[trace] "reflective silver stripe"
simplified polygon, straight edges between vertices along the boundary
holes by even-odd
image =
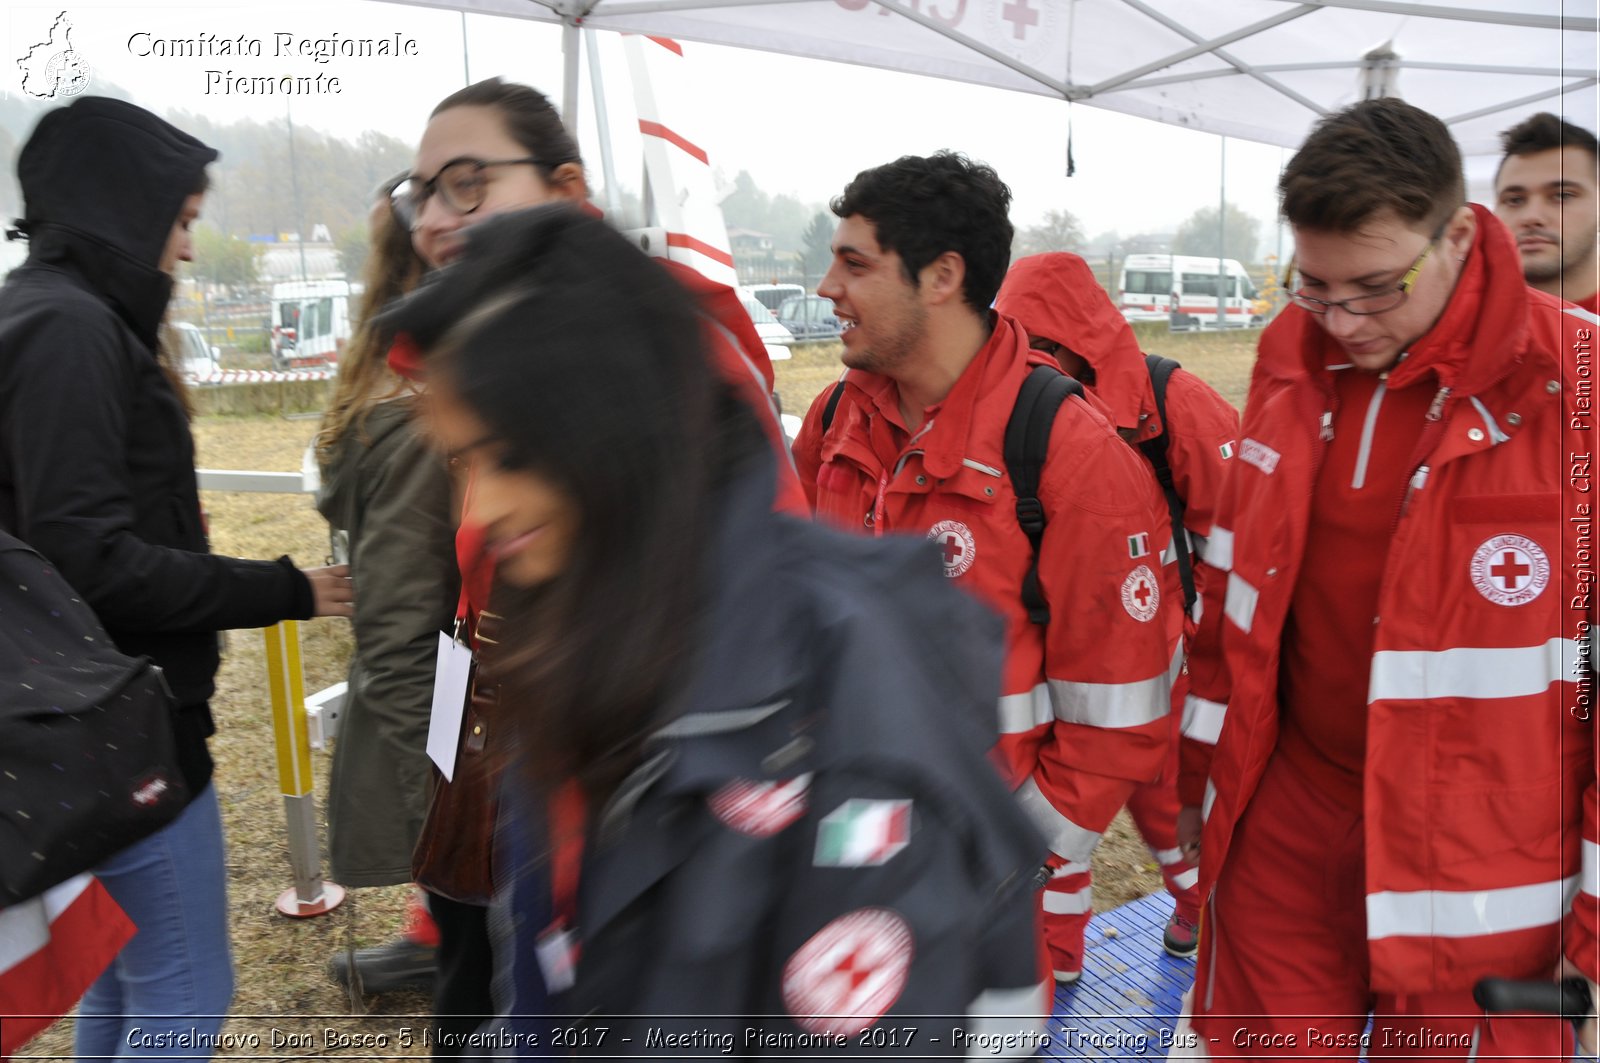
[[[1198,557],[1205,561],[1208,547],[1208,537],[1197,534],[1191,530],[1188,535],[1192,551]]]
[[[1235,572],[1230,572],[1226,589],[1224,609],[1225,616],[1232,621],[1245,633],[1250,633],[1259,596],[1259,591]]]
[[[1383,892],[1367,895],[1368,940],[1377,940],[1397,936],[1427,936],[1449,938],[1474,937],[1554,925],[1562,919],[1578,886],[1580,876],[1574,875],[1563,879],[1521,886],[1477,891],[1441,891]]]
[[[1043,911],[1049,914],[1072,915],[1089,913],[1092,907],[1092,887],[1086,887],[1073,892],[1044,890],[1043,896]]]
[[[1091,863],[1069,862],[1063,864],[1052,873],[1051,878],[1056,879],[1068,877],[1072,875],[1088,873],[1093,868]]]
[[[1047,679],[1055,718],[1061,722],[1114,729],[1140,726],[1162,719],[1170,710],[1170,680],[1167,671],[1148,679],[1120,684],[1104,684]]]
[[[967,1007],[967,1021],[962,1033],[968,1036],[964,1046],[952,1042],[953,1047],[964,1048],[965,1058],[970,1060],[1031,1057],[1039,1053],[1041,1046],[1048,1044],[1047,1021],[1051,1013],[1054,987],[1050,980],[1035,985],[1010,989],[986,989]]]
[[[1177,539],[1172,539],[1163,550],[1160,558],[1162,565],[1175,564],[1178,558],[1177,543]]]
[[[1600,316],[1596,316],[1594,313],[1582,308],[1576,306],[1565,308],[1563,312],[1587,321],[1594,324],[1600,325]]]
[[[1205,596],[1201,594],[1196,596],[1193,612],[1193,618],[1196,625],[1200,624],[1203,617]]]
[[[962,461],[963,466],[971,468],[997,478],[1003,476],[1000,471],[990,466],[976,461],[972,459],[964,458]]]
[[[1386,380],[1381,380],[1375,390],[1369,404],[1358,449],[1357,460],[1351,484],[1353,489],[1364,489],[1371,449],[1372,439],[1386,389]]]
[[[1040,790],[1036,781],[1030,776],[1015,792],[1020,805],[1044,836],[1051,851],[1072,862],[1087,863],[1101,835],[1077,824],[1059,812]]]
[[[1206,784],[1201,809],[1203,822],[1208,819],[1217,796],[1217,792],[1212,781],[1208,778]]]
[[[1378,651],[1373,657],[1369,689],[1369,703],[1391,700],[1417,700],[1450,697],[1485,699],[1537,695],[1568,676],[1562,660],[1575,660],[1577,650],[1576,640],[1553,638],[1541,645],[1522,647],[1464,647],[1435,651]]]
[[[1151,850],[1153,854],[1161,865],[1170,865],[1182,862],[1183,858],[1183,854],[1181,848],[1171,848],[1173,849]]]
[[[1585,839],[1582,843],[1582,864],[1581,887],[1582,891],[1592,897],[1600,898],[1600,845]]]
[[[1212,745],[1217,744],[1225,718],[1227,707],[1225,703],[1219,703],[1190,694],[1185,700],[1181,733],[1186,738]]]
[[[1214,525],[1206,547],[1205,562],[1212,567],[1225,572],[1232,570],[1234,557],[1234,536],[1231,530]]]
[[[999,700],[999,729],[1001,734],[1014,734],[1025,733],[1052,720],[1053,716],[1048,688],[1045,684],[1039,684],[1032,691],[1002,696]]]
[[[1497,422],[1479,399],[1475,396],[1470,398],[1470,401],[1480,415],[1489,431],[1489,437],[1493,445],[1498,445],[1509,440],[1509,436],[1502,430]]]
[[[1178,889],[1185,890],[1194,887],[1198,882],[1198,868],[1191,868],[1172,876],[1172,885]]]
[[[1053,916],[1080,916],[1094,907],[1094,887],[1086,885],[1081,889],[1071,893],[1049,890],[1045,890],[1045,911]]]
[[[683,716],[653,733],[652,738],[667,738],[690,737],[725,733],[750,727],[791,704],[788,698],[768,705],[745,709],[691,714]]]

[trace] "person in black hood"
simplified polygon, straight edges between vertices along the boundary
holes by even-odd
[[[185,778],[194,799],[174,823],[111,858],[95,872],[140,930],[83,999],[77,1031],[78,1055],[122,1058],[139,1047],[128,1039],[136,1025],[144,1038],[189,1030],[202,1059],[232,995],[221,824],[206,739],[215,731],[208,705],[218,664],[218,630],[270,625],[284,619],[350,614],[353,592],[344,566],[299,571],[289,559],[246,561],[210,554],[194,474],[194,446],[179,383],[158,355],[158,329],[172,291],[177,263],[193,258],[189,228],[199,213],[215,150],[139,107],[114,99],[84,97],[43,117],[17,157],[25,209],[15,228],[29,239],[29,258],[0,286],[0,525],[44,554],[91,605],[122,652],[149,657],[161,667],[181,709],[174,720]]]

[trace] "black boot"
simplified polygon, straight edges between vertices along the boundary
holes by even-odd
[[[380,993],[403,989],[432,990],[436,969],[436,951],[434,947],[420,944],[402,936],[382,945],[359,949],[354,952],[355,973],[359,976],[361,989],[368,993]],[[341,950],[332,956],[328,964],[329,975],[339,984],[349,986],[351,982],[350,955],[349,950]]]

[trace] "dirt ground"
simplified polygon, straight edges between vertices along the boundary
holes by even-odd
[[[346,1058],[406,1058],[426,1056],[420,1033],[430,1002],[419,992],[353,999],[324,973],[328,957],[348,944],[378,944],[393,935],[401,923],[407,887],[355,890],[340,908],[323,917],[295,921],[277,914],[273,902],[291,883],[284,804],[277,784],[261,632],[230,632],[213,707],[219,730],[212,742],[229,851],[230,919],[238,988],[223,1035],[254,1040],[260,1045],[222,1053],[263,1059]],[[216,552],[265,559],[288,553],[301,565],[321,564],[328,553],[327,528],[308,496],[205,492],[203,498]],[[266,471],[297,471],[316,428],[315,418],[211,417],[196,422],[199,466]],[[1241,406],[1256,334],[1168,336],[1163,330],[1141,337],[1148,348],[1177,358]],[[1100,911],[1161,888],[1157,865],[1125,815],[1119,816],[1095,855],[1095,908]],[[776,365],[784,411],[800,415],[839,372],[836,344],[797,347],[794,358]],[[340,619],[299,624],[307,694],[343,679],[351,644],[348,624]],[[20,1060],[69,1058],[71,1020],[58,1024],[15,1057]],[[328,1030],[340,1036],[383,1038],[382,1048],[328,1046]],[[330,756],[324,751],[314,754],[317,794],[325,795]]]

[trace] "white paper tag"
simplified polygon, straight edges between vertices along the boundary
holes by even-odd
[[[562,992],[570,988],[575,982],[576,950],[577,942],[575,934],[567,928],[553,926],[542,933],[536,943],[536,953],[547,989],[552,992]]]
[[[426,751],[448,782],[452,782],[473,657],[470,649],[454,640],[449,634],[441,632],[439,636],[435,681]]]

